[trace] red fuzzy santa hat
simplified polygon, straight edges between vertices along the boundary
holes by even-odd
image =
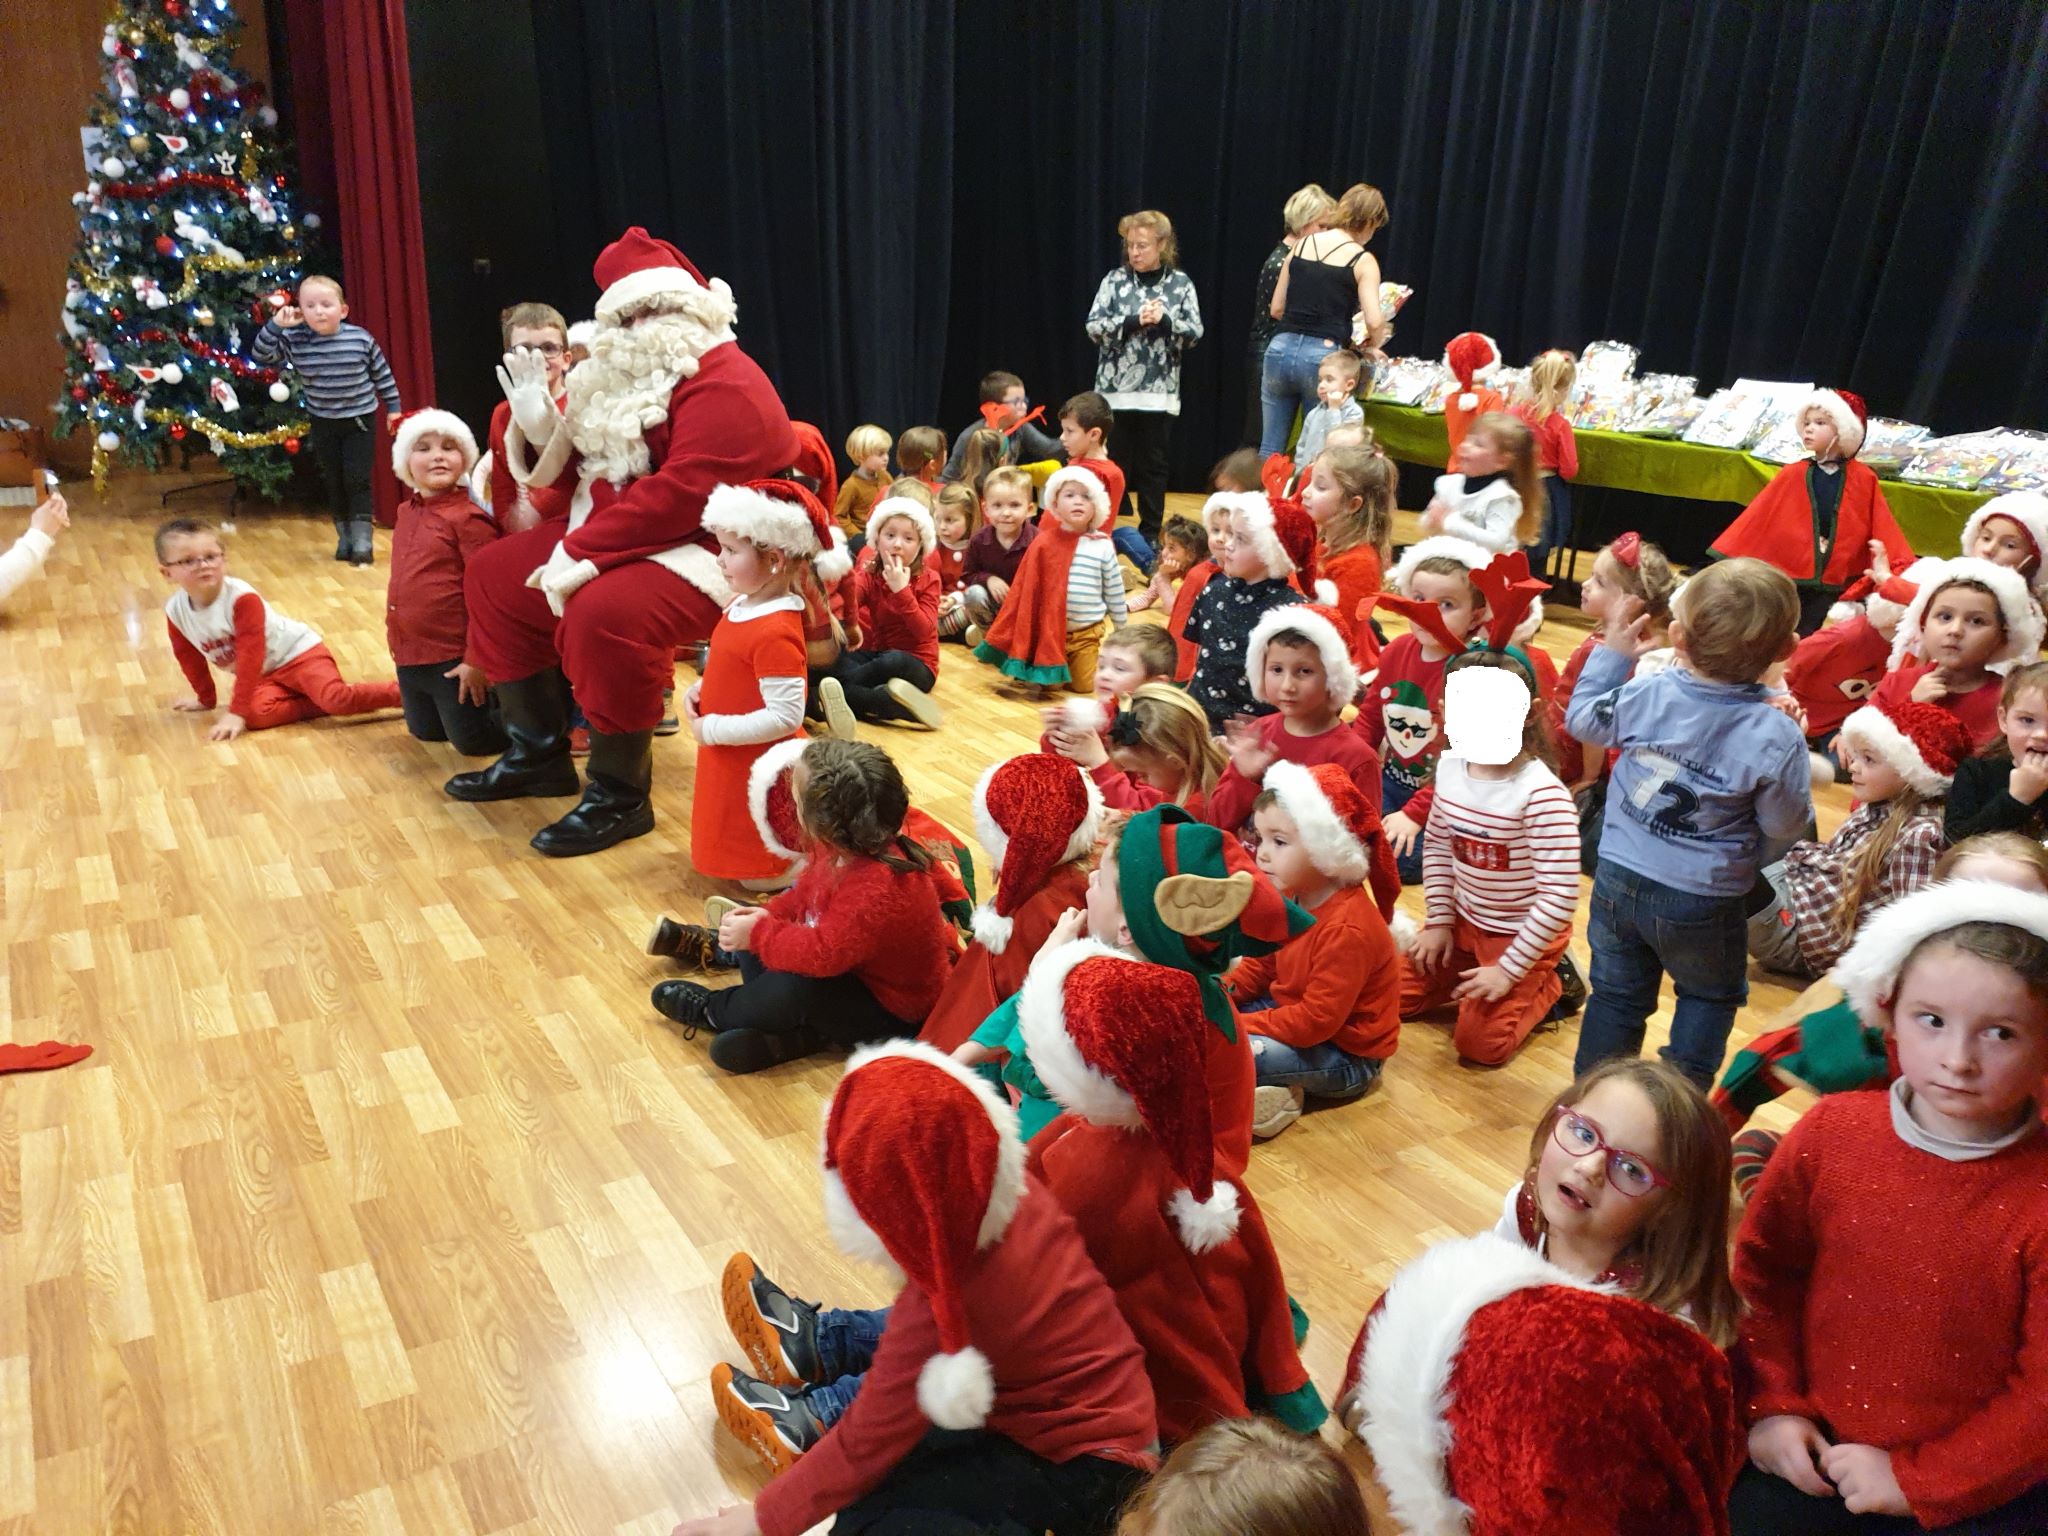
[[[1948,795],[1959,761],[1970,756],[1974,746],[1969,732],[1953,714],[1933,704],[1908,700],[1888,706],[1865,705],[1847,716],[1838,736],[1843,747],[1860,745],[1878,754],[1916,792],[1931,799]]]
[[[706,499],[701,525],[710,530],[800,559],[813,558],[829,548],[835,528],[831,513],[811,491],[792,479],[760,479],[739,485],[717,484]]]
[[[718,327],[729,323],[735,312],[730,288],[722,279],[707,279],[672,243],[653,237],[644,227],[635,225],[601,252],[592,269],[601,294],[594,313],[601,324],[612,325],[634,314],[654,310],[692,312]]]
[[[1317,534],[1313,520],[1296,499],[1276,499],[1261,495],[1245,497],[1236,507],[1237,523],[1250,545],[1257,551],[1269,579],[1296,575],[1303,593],[1315,594]]]
[[[747,790],[749,811],[765,849],[792,864],[802,857],[803,832],[795,800],[790,788],[790,773],[810,743],[808,737],[798,736],[771,745],[755,759],[749,770]]]
[[[909,519],[918,531],[922,556],[929,560],[936,546],[936,533],[932,515],[921,503],[907,496],[890,496],[879,500],[872,509],[865,531],[866,548],[880,552],[875,538],[883,522],[899,516]]]
[[[975,937],[989,953],[1002,954],[1013,933],[1013,913],[1041,889],[1055,868],[1087,854],[1096,841],[1103,804],[1101,794],[1091,778],[1074,763],[1052,754],[1031,752],[992,766],[980,776],[972,800],[977,836],[999,869],[992,899],[974,910],[972,924]]]
[[[1065,485],[1077,485],[1083,489],[1097,513],[1096,529],[1106,529],[1113,523],[1115,511],[1110,504],[1107,490],[1100,477],[1084,466],[1068,465],[1059,469],[1047,478],[1042,489],[1040,506],[1049,511],[1058,490]]]
[[[1325,671],[1329,696],[1340,708],[1354,698],[1359,685],[1359,674],[1350,654],[1351,629],[1336,609],[1324,603],[1283,605],[1266,611],[1256,623],[1247,641],[1246,677],[1254,699],[1264,704],[1263,677],[1266,650],[1275,635],[1291,629],[1307,637],[1316,649]]]
[[[1435,1246],[1397,1274],[1367,1335],[1359,1388],[1362,1428],[1397,1523],[1412,1536],[1642,1536],[1651,1532],[1727,1536],[1727,1496],[1747,1454],[1726,1357],[1692,1327],[1656,1308],[1576,1279],[1517,1242],[1489,1233]]]
[[[1966,923],[1983,922],[2015,927],[2048,941],[2048,896],[1985,880],[1949,879],[1897,899],[1869,917],[1832,972],[1864,1025],[1888,1030],[1891,1006],[1905,962],[1923,941]]]
[[[1889,669],[1896,670],[1920,650],[1926,613],[1932,598],[1945,585],[1959,580],[1981,584],[1994,595],[2005,627],[2005,641],[1987,665],[2002,673],[2015,663],[2032,662],[2041,650],[2044,633],[2044,616],[2026,581],[2017,571],[1981,559],[1961,557],[1946,562],[1925,579],[1894,633]]]
[[[2014,491],[1996,496],[1975,510],[1966,522],[1959,547],[1967,551],[1986,522],[1993,517],[2003,517],[2019,525],[2033,545],[2035,569],[2030,578],[2037,591],[2048,584],[2048,495],[2030,491]]]
[[[995,1401],[992,1366],[969,1335],[964,1295],[975,1255],[1000,1243],[1026,1190],[1024,1149],[1012,1108],[984,1078],[923,1043],[904,1039],[855,1052],[826,1112],[822,1153],[827,1227],[847,1256],[891,1266],[920,1287],[931,1304],[942,1350],[922,1363],[915,1390],[920,1410],[939,1429],[965,1430],[983,1426]]]
[[[1303,848],[1317,872],[1343,885],[1364,885],[1372,873],[1377,856],[1392,863],[1392,853],[1381,835],[1380,816],[1342,768],[1328,763],[1309,766],[1282,760],[1268,766],[1261,788],[1273,793],[1281,809],[1294,821]]]
[[[409,456],[420,438],[430,432],[451,438],[461,449],[464,477],[475,469],[479,459],[479,448],[471,429],[454,413],[436,408],[424,408],[406,414],[401,420],[393,436],[391,459],[394,474],[400,482],[416,492],[420,489],[410,474]]]
[[[1471,410],[1479,403],[1475,390],[1477,385],[1487,382],[1501,366],[1501,356],[1498,346],[1490,336],[1474,331],[1469,331],[1453,337],[1446,347],[1443,359],[1462,389],[1458,403],[1461,409]]]
[[[1032,963],[1019,996],[1018,1018],[1032,1063],[1055,1102],[1091,1124],[1148,1131],[1182,1185],[1169,1200],[1168,1211],[1186,1249],[1199,1255],[1234,1236],[1240,1215],[1237,1187],[1214,1178],[1212,1121],[1206,1076],[1204,1032],[1209,1028],[1198,982],[1185,971],[1137,960],[1085,937],[1042,952]]]
[[[1843,459],[1854,458],[1865,439],[1867,427],[1867,408],[1862,397],[1850,391],[1821,388],[1803,400],[1794,422],[1808,410],[1817,409],[1823,411],[1834,425],[1837,435],[1837,451]]]

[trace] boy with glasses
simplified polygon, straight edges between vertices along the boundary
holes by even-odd
[[[957,434],[943,477],[948,483],[961,480],[967,443],[974,431],[987,427],[1003,435],[1005,443],[1004,465],[1063,464],[1067,458],[1058,439],[1033,423],[1044,418],[1043,408],[1034,411],[1024,383],[1016,374],[996,369],[984,375],[979,384],[980,418]]]
[[[552,518],[567,518],[572,490],[560,485],[521,485],[515,480],[505,457],[504,442],[510,419],[510,405],[501,399],[494,410],[488,434],[489,472],[489,510],[502,532],[517,533]],[[554,307],[540,302],[522,302],[509,307],[501,313],[501,341],[508,354],[529,349],[538,353],[544,360],[548,393],[559,412],[564,406],[567,374],[574,363],[565,317]]]

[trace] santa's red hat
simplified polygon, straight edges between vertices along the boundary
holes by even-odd
[[[1000,1243],[1026,1190],[1024,1149],[1013,1109],[984,1078],[923,1043],[902,1039],[855,1052],[827,1110],[822,1149],[826,1221],[835,1241],[849,1256],[895,1267],[924,1292],[934,1316],[941,1350],[924,1361],[915,1386],[919,1408],[936,1427],[958,1431],[983,1426],[995,1400],[994,1370],[970,1337],[964,1296],[976,1255]]]
[[[1863,397],[1850,391],[1823,388],[1817,390],[1801,402],[1795,421],[1809,409],[1819,409],[1828,416],[1837,433],[1837,450],[1842,458],[1853,458],[1861,447],[1867,431],[1867,410]]]
[[[629,315],[648,310],[693,310],[714,325],[728,325],[735,312],[730,288],[721,279],[708,279],[671,243],[651,236],[644,227],[635,225],[605,248],[594,263],[593,273],[601,294],[594,313],[601,324],[615,324]]]
[[[999,868],[993,898],[975,909],[972,921],[974,936],[989,953],[1002,954],[1013,933],[1015,911],[1043,887],[1055,868],[1087,854],[1095,843],[1102,809],[1102,795],[1088,775],[1070,760],[1048,753],[1029,753],[989,767],[976,784],[972,804],[978,838]]]
[[[405,414],[393,435],[391,458],[394,474],[400,482],[415,491],[420,489],[410,473],[409,457],[419,438],[430,432],[448,437],[461,449],[464,476],[468,476],[475,468],[479,459],[479,448],[471,429],[454,413],[436,408],[424,408]]]
[[[801,858],[804,839],[798,810],[790,786],[790,773],[811,742],[807,736],[796,736],[769,746],[754,761],[749,770],[747,790],[750,815],[765,848],[774,855],[792,863]]]
[[[1934,704],[1907,700],[1887,706],[1864,705],[1847,716],[1838,737],[1843,748],[1860,745],[1876,753],[1917,793],[1930,799],[1947,796],[1959,762],[1972,754],[1973,742],[1968,731],[1954,715]]]
[[[1392,864],[1393,856],[1383,835],[1379,813],[1342,768],[1329,763],[1306,766],[1281,759],[1268,767],[1261,787],[1273,793],[1281,810],[1294,822],[1304,851],[1318,872],[1341,885],[1358,886],[1366,884],[1379,860]]]
[[[1928,574],[1895,630],[1889,666],[1894,670],[1905,664],[1909,656],[1920,653],[1927,610],[1934,596],[1947,584],[1961,580],[1980,584],[1993,594],[2005,629],[2005,641],[1986,664],[2002,674],[2014,664],[2033,661],[2041,651],[2044,634],[2044,615],[2025,578],[2013,569],[1968,556],[1949,560]]]
[[[2011,520],[2023,530],[2033,547],[2035,568],[2030,578],[2037,589],[2048,585],[2048,495],[2031,491],[2014,491],[1996,496],[1976,509],[1967,520],[1962,534],[1960,546],[1966,553],[1985,523],[1994,516]]]
[[[835,525],[830,512],[814,494],[794,480],[776,478],[751,481],[741,485],[715,485],[707,498],[701,522],[706,529],[805,560],[828,550]]]
[[[865,530],[866,547],[875,550],[877,560],[880,553],[876,536],[883,523],[894,517],[903,517],[912,522],[918,532],[922,556],[929,560],[936,546],[936,533],[932,515],[919,501],[907,496],[888,496],[876,502],[871,511]]]
[[[1474,331],[1468,331],[1453,337],[1446,347],[1444,361],[1462,389],[1458,403],[1461,409],[1470,410],[1478,404],[1475,386],[1488,380],[1499,369],[1501,356],[1498,346],[1490,336]]]
[[[1317,534],[1314,522],[1298,500],[1258,496],[1248,496],[1236,507],[1238,526],[1242,528],[1247,542],[1257,551],[1269,579],[1296,575],[1303,593],[1315,595]]]
[[[1114,522],[1115,509],[1111,507],[1107,490],[1100,477],[1083,465],[1067,465],[1055,471],[1044,483],[1040,502],[1042,509],[1051,510],[1056,492],[1062,487],[1071,484],[1081,487],[1096,510],[1096,529],[1106,529]]]
[[[1214,1178],[1214,1141],[1205,1065],[1205,1017],[1199,984],[1189,973],[1133,958],[1085,937],[1042,951],[1032,964],[1019,995],[1018,1018],[1033,1066],[1056,1103],[1091,1124],[1148,1131],[1182,1186],[1168,1202],[1168,1212],[1185,1248],[1204,1254],[1236,1234],[1240,1201],[1236,1187]]]
[[[1286,631],[1295,631],[1306,637],[1316,649],[1326,674],[1326,684],[1330,700],[1339,708],[1353,699],[1359,686],[1359,675],[1350,653],[1352,627],[1327,603],[1286,604],[1266,611],[1255,625],[1247,641],[1246,678],[1255,701],[1269,703],[1264,691],[1263,672],[1267,649],[1275,636]]]
[[[1728,1363],[1721,1351],[1688,1324],[1652,1306],[1581,1281],[1512,1240],[1490,1233],[1434,1246],[1395,1275],[1366,1339],[1358,1392],[1362,1430],[1399,1527],[1413,1536],[1637,1536],[1653,1532],[1727,1536],[1727,1495],[1747,1456]]]

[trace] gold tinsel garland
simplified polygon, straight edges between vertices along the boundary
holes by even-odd
[[[186,423],[208,437],[229,446],[246,449],[281,445],[292,439],[303,439],[309,430],[309,421],[290,422],[264,433],[242,433],[196,413],[188,415],[167,409],[145,410],[146,418],[163,424]],[[95,439],[90,468],[92,482],[97,493],[103,494],[109,467],[109,453]]]
[[[290,255],[280,255],[253,261],[239,261],[216,254],[189,255],[185,260],[181,287],[169,296],[176,302],[184,302],[192,297],[198,286],[197,272],[267,273],[295,265],[298,257]],[[74,261],[72,271],[86,289],[104,301],[128,293],[117,280],[104,280],[81,263]]]

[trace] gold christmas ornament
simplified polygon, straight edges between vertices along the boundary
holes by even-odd
[[[213,325],[215,318],[214,312],[210,307],[202,305],[195,309],[192,316],[194,323],[202,327],[209,327]]]
[[[133,27],[127,34],[127,40],[132,46],[141,47],[147,40],[147,35],[141,27]]]
[[[166,409],[150,409],[145,412],[150,420],[166,424],[183,423],[200,431],[210,438],[237,448],[280,446],[289,439],[303,438],[309,433],[310,423],[305,420],[289,422],[270,431],[254,433],[239,432],[198,413],[182,413]]]
[[[132,151],[139,153],[147,150],[149,143],[148,137],[140,133],[136,133],[128,138],[127,142]]]
[[[289,242],[298,240],[298,233],[296,226],[287,224],[281,228],[282,238]]]

